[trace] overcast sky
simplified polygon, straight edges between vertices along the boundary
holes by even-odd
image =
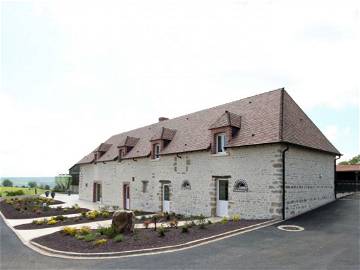
[[[359,25],[360,10],[357,1],[195,1],[155,1],[74,1],[47,1],[1,2],[1,81],[0,104],[0,176],[51,176],[62,173],[111,135],[156,122],[159,116],[174,117],[274,89],[284,87],[295,100],[347,159],[359,152]]]

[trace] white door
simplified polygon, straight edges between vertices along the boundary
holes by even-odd
[[[163,185],[163,212],[170,212],[170,190],[169,185],[165,184],[167,185]]]
[[[130,209],[130,189],[129,185],[126,185],[125,188],[125,209]]]
[[[228,216],[228,180],[218,180],[217,183],[217,207],[216,212],[217,210],[217,216],[224,217],[224,216]]]

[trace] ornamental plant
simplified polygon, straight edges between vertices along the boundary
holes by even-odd
[[[90,233],[86,235],[85,235],[83,239],[85,241],[90,242],[95,240],[97,235],[94,233]]]
[[[63,232],[67,235],[75,236],[76,232],[77,234],[77,229],[74,227],[69,227],[67,226],[63,228]]]
[[[123,240],[123,235],[121,234],[119,234],[115,236],[114,239],[115,242],[122,242]]]
[[[161,225],[158,230],[158,233],[160,237],[164,237],[166,232],[166,228],[162,225]]]
[[[106,239],[99,239],[95,241],[94,244],[94,245],[98,246],[106,244],[108,240]]]
[[[58,221],[54,219],[50,219],[47,223],[47,225],[55,225],[57,222]]]
[[[232,221],[236,222],[240,221],[240,215],[233,215],[232,217]]]
[[[228,218],[227,217],[223,217],[221,221],[222,224],[227,224],[228,222]]]
[[[91,228],[88,226],[82,226],[78,231],[78,233],[82,235],[86,235],[90,233],[91,233]]]
[[[181,228],[181,232],[184,233],[188,233],[189,232],[189,228],[188,224],[186,224]]]

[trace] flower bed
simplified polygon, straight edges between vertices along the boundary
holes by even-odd
[[[111,220],[113,213],[108,211],[99,211],[93,210],[95,211],[82,212],[80,216],[74,217],[70,217],[70,218],[60,215],[50,218],[46,218],[39,220],[35,220],[31,223],[28,223],[15,226],[14,228],[20,230],[39,229],[52,227],[57,226],[63,226],[77,224],[86,223],[96,221]]]
[[[33,241],[49,248],[62,251],[86,253],[111,252],[117,252],[153,248],[177,245],[227,232],[266,221],[264,220],[249,220],[229,221],[225,220],[219,223],[199,225],[187,225],[177,228],[170,228],[158,227],[156,231],[152,229],[137,229],[133,234],[116,234],[111,227],[102,227],[96,230],[92,230],[89,228],[65,228],[61,231],[34,239]]]
[[[77,206],[64,208],[60,206],[53,208],[49,207],[49,205],[63,204],[63,202],[55,200],[49,198],[37,197],[28,197],[26,198],[13,198],[4,200],[0,202],[0,210],[5,217],[9,219],[23,219],[40,217],[61,215],[79,213],[84,211],[88,211],[88,209],[76,207]]]

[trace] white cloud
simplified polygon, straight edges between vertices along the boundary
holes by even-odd
[[[26,73],[11,74],[0,97],[1,122],[8,132],[0,134],[1,142],[6,142],[0,154],[0,174],[36,175],[53,174],[64,171],[79,158],[112,134],[154,122],[158,116],[173,117],[280,87],[286,87],[292,97],[305,109],[321,106],[339,109],[359,104],[359,82],[357,74],[359,67],[359,9],[357,1],[299,1],[155,1],[32,1],[32,17],[21,17],[24,26],[34,33],[42,32],[41,25],[31,26],[31,20],[41,18],[48,28],[43,36],[39,34],[33,43],[46,44],[52,49],[45,55],[39,50],[36,56],[18,60],[17,66],[27,66]],[[48,76],[43,75],[36,64],[47,63],[53,72]],[[337,126],[329,126],[326,131],[330,137],[338,138],[339,130]],[[13,25],[5,22],[2,27],[17,33],[23,29],[12,29]],[[20,52],[14,49],[6,54],[9,59]],[[20,49],[26,48],[27,42],[20,41]],[[28,155],[41,164],[29,160]],[[45,35],[51,31],[51,37]]]

